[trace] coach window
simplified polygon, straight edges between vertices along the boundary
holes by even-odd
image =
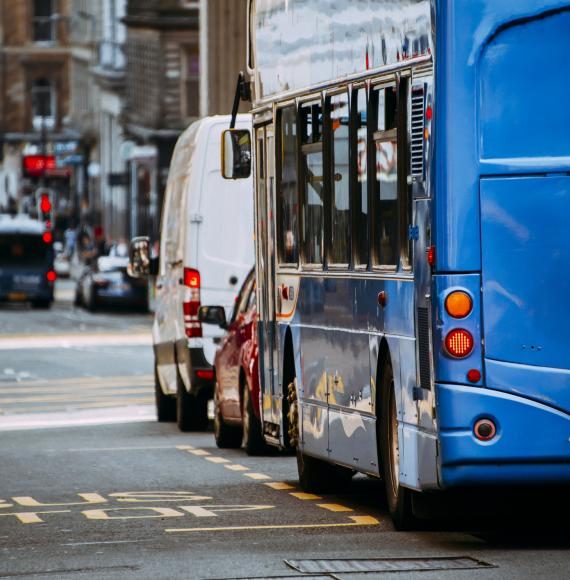
[[[353,229],[354,265],[358,268],[367,267],[369,262],[369,247],[370,233],[368,191],[368,127],[367,104],[367,88],[360,88],[352,92],[352,120],[353,124],[351,136],[352,156],[355,169],[351,172],[355,175],[353,210],[354,214]]]
[[[304,250],[304,260],[306,264],[323,265],[324,229],[324,206],[323,151],[323,115],[321,102],[303,104],[300,108],[301,140],[301,158],[303,193],[302,227]]]
[[[299,248],[298,219],[299,202],[297,145],[297,122],[296,107],[293,105],[280,110],[278,116],[278,177],[277,214],[277,237],[279,262],[283,264],[296,265],[298,261]]]
[[[330,253],[328,263],[348,267],[350,260],[350,241],[351,235],[350,212],[349,163],[349,102],[347,92],[336,96],[331,96],[329,102],[332,166],[331,197],[331,236]]]
[[[374,90],[372,94],[375,123],[375,131],[373,135],[373,142],[375,162],[373,189],[373,251],[374,265],[383,267],[396,268],[399,260],[399,232],[398,199],[398,105],[397,90],[395,84]]]

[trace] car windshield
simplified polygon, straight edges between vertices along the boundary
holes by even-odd
[[[101,257],[98,259],[97,266],[98,271],[102,273],[121,272],[125,272],[128,264],[128,258],[105,256],[107,257]]]
[[[8,234],[2,234],[0,237],[0,267],[17,267],[40,266],[45,265],[48,255],[48,250],[49,246],[45,243],[40,235]]]

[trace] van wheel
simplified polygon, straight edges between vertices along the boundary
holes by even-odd
[[[268,449],[263,436],[260,421],[256,416],[253,407],[251,395],[247,383],[243,389],[242,417],[243,433],[243,445],[245,450],[248,455],[258,455],[263,453]]]
[[[227,448],[237,448],[241,447],[242,439],[242,430],[238,427],[227,424],[224,420],[218,404],[215,405],[214,428],[214,434],[217,447],[222,449]]]
[[[155,382],[155,399],[157,414],[157,418],[159,422],[170,422],[176,420],[176,400],[173,396],[167,395],[164,393],[160,385],[156,363],[155,364],[154,372]]]
[[[389,357],[384,367],[383,376],[381,382],[381,398],[380,443],[379,447],[382,461],[382,475],[385,487],[389,511],[395,526],[399,530],[410,530],[417,526],[417,522],[412,511],[412,491],[401,486],[399,481],[400,465],[400,453],[398,433],[398,423],[393,371]]]
[[[349,486],[354,472],[350,470],[307,455],[302,452],[299,445],[300,430],[299,425],[298,400],[296,379],[288,386],[288,433],[291,444],[296,446],[296,452],[298,475],[301,488],[308,492],[329,492],[346,490]]]
[[[37,300],[32,302],[32,307],[35,309],[50,309],[51,305],[51,301],[47,300]]]
[[[177,418],[177,424],[180,430],[184,432],[193,431],[204,431],[207,427],[208,423],[207,408],[208,399],[201,394],[195,395],[188,393],[181,378],[178,374],[177,381],[176,414]]]

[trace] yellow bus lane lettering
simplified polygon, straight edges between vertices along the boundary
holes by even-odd
[[[200,495],[187,491],[174,491],[176,492],[160,491],[149,492],[143,491],[136,492],[121,492],[108,494],[110,498],[116,499],[117,502],[128,503],[168,502],[195,501],[208,501],[213,499],[212,497]]]
[[[172,508],[164,507],[141,507],[97,509],[91,510],[85,510],[81,512],[87,519],[94,520],[119,520],[142,519],[160,518],[183,517],[185,514]],[[129,515],[124,513],[132,514],[132,512],[139,512],[139,515]],[[120,515],[116,512],[120,512],[124,515]]]
[[[0,500],[0,509],[3,509],[12,507],[14,504],[9,503],[4,500]]]
[[[0,517],[12,516],[16,518],[23,524],[40,524],[46,522],[39,515],[51,514],[56,513],[68,513],[72,510],[55,510],[53,511],[25,512],[13,513],[0,513]]]
[[[197,517],[217,517],[219,513],[234,512],[255,511],[272,509],[276,506],[268,505],[208,505],[206,506],[177,506],[182,510],[186,511],[191,514]]]
[[[12,497],[12,500],[20,505],[27,507],[47,507],[70,506],[78,506],[90,504],[97,504],[106,503],[109,501],[97,493],[79,493],[78,496],[85,500],[82,502],[50,503],[42,503],[29,496]]]

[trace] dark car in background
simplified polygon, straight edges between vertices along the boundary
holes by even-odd
[[[83,306],[92,312],[101,307],[117,306],[142,310],[148,308],[148,286],[146,280],[132,279],[127,273],[128,257],[109,255],[94,259],[92,264],[85,267],[76,284],[75,299],[75,305]]]
[[[214,433],[217,446],[221,448],[238,448],[242,446],[250,456],[261,453],[267,449],[262,432],[260,416],[260,396],[258,362],[257,321],[256,292],[254,271],[252,270],[243,284],[237,297],[231,321],[226,323],[225,309],[221,306],[203,307],[200,312],[201,322],[219,325],[227,330],[215,355],[215,381],[214,400],[215,406]]]
[[[46,229],[44,224],[24,216],[0,215],[0,302],[30,302],[35,308],[49,308],[54,300],[54,285],[56,278],[54,267],[53,236],[52,232]]]

